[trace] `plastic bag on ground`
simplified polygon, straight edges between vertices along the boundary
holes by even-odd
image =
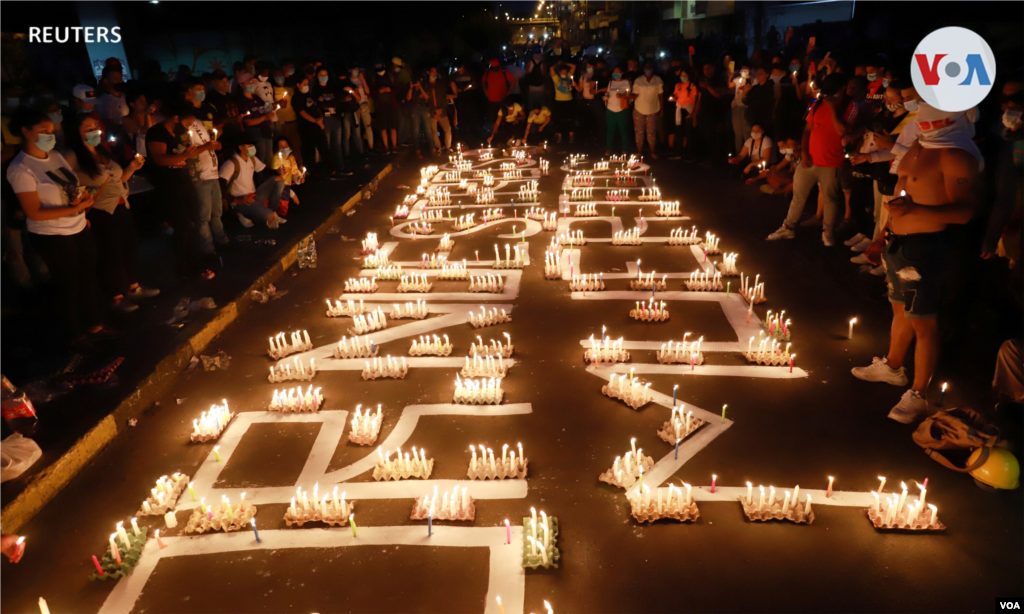
[[[5,482],[18,477],[34,464],[42,456],[42,451],[35,441],[24,437],[17,432],[0,442],[0,482]]]

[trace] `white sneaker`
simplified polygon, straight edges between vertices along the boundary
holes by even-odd
[[[927,400],[914,390],[907,390],[902,396],[900,402],[889,412],[888,417],[903,424],[910,424],[929,413],[929,405]]]
[[[279,216],[277,216],[276,220],[279,225],[282,224],[286,224],[288,220],[286,218]]]
[[[822,239],[823,245],[829,247],[834,246],[835,242],[833,233],[825,230],[822,234]]]
[[[268,219],[266,222],[266,226],[271,229],[278,229],[279,225],[278,220],[274,219]]]
[[[854,236],[848,240],[844,241],[844,245],[848,246],[853,246],[868,238],[862,233],[859,233]]]
[[[886,274],[884,265],[880,265],[873,268],[868,272],[874,276],[884,276]]]
[[[768,236],[766,240],[772,241],[776,240],[785,239],[791,239],[795,238],[795,232],[784,224],[780,228]]]
[[[850,258],[850,262],[857,264],[868,264],[869,262],[868,258],[862,253],[858,255]]]
[[[886,357],[873,357],[871,366],[863,367],[856,367],[851,370],[852,374],[859,379],[871,382],[882,382],[889,383],[896,386],[905,386],[908,382],[905,372],[905,368],[894,369],[888,366]]]
[[[858,253],[866,251],[872,243],[872,239],[865,238],[865,239],[851,247],[851,251],[858,252]]]
[[[253,222],[251,221],[240,213],[237,213],[237,217],[241,225],[245,228],[250,228],[254,226]]]

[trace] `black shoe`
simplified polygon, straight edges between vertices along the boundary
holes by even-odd
[[[121,338],[123,333],[105,325],[100,325],[99,329],[95,331],[88,331],[87,336],[90,341],[106,341]]]

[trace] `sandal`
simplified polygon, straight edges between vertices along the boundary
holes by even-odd
[[[217,276],[211,269],[207,269],[199,276],[204,280],[208,281],[213,279]]]

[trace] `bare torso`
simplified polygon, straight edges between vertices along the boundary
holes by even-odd
[[[915,142],[900,163],[898,170],[898,182],[895,190],[897,197],[903,189],[916,205],[931,206],[948,204],[950,200],[946,190],[942,159],[942,149],[930,149],[922,147],[919,142]],[[912,214],[906,216],[891,218],[890,225],[895,234],[908,234],[937,232],[945,229],[947,224],[931,220],[925,220]]]

